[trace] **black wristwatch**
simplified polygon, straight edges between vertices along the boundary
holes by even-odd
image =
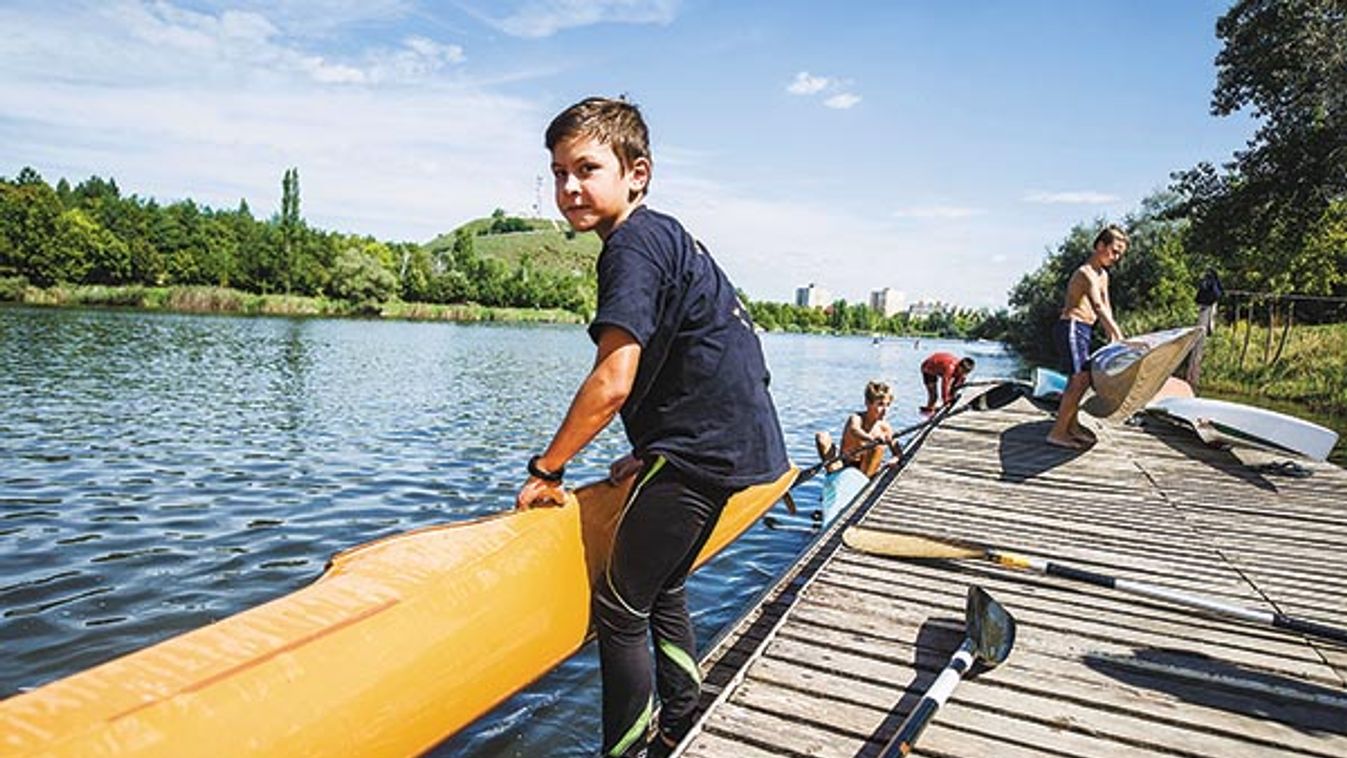
[[[538,462],[542,456],[540,455],[534,455],[528,461],[527,467],[528,473],[532,476],[547,482],[556,483],[562,482],[564,477],[564,466],[552,472],[545,471],[538,466]]]

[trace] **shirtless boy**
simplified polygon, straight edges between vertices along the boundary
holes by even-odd
[[[1090,348],[1094,325],[1100,322],[1110,342],[1121,341],[1124,337],[1113,316],[1109,296],[1109,269],[1121,259],[1128,246],[1128,237],[1121,228],[1110,224],[1095,237],[1091,257],[1073,273],[1068,282],[1065,305],[1053,330],[1053,339],[1062,362],[1062,370],[1071,377],[1061,399],[1056,421],[1047,436],[1047,444],[1070,449],[1083,449],[1093,442],[1092,436],[1078,423],[1079,405],[1085,391],[1091,385]]]
[[[869,477],[874,476],[881,464],[887,447],[893,443],[893,429],[885,417],[893,399],[891,391],[887,384],[872,380],[866,385],[865,396],[866,405],[865,410],[849,415],[844,428],[840,456],[829,433],[825,431],[818,432],[815,437],[816,447],[829,472],[837,471],[846,466],[855,466]]]

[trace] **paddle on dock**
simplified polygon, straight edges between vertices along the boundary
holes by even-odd
[[[1014,643],[1016,626],[1013,617],[983,589],[970,584],[967,592],[965,623],[965,638],[945,668],[905,720],[881,753],[881,758],[895,758],[908,755],[919,737],[939,709],[946,701],[976,659],[990,666],[1000,665],[1009,655]]]
[[[1122,578],[1107,575],[1039,558],[1032,557],[969,541],[941,538],[857,526],[847,527],[843,535],[844,543],[855,550],[889,557],[915,559],[955,559],[982,558],[1010,568],[1025,570],[1168,602],[1201,610],[1217,615],[1290,632],[1298,633],[1347,643],[1347,629],[1288,616],[1279,612],[1249,609],[1209,598]]]

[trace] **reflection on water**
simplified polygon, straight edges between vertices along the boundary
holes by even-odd
[[[592,345],[581,328],[189,316],[117,312],[0,308],[0,650],[0,697],[35,686],[285,594],[315,579],[333,552],[383,535],[508,508],[522,480],[526,459],[545,444],[592,360]],[[864,383],[873,377],[891,382],[899,395],[892,412],[895,426],[912,422],[924,396],[917,367],[927,352],[943,348],[974,353],[983,376],[1008,376],[1015,363],[996,346],[907,340],[764,335],[775,397],[793,458],[812,463],[812,433],[822,427],[838,433],[846,412],[861,408]],[[442,755],[589,755],[598,740],[597,658],[590,648],[435,752]],[[700,639],[710,639],[787,566],[808,537],[755,527],[689,583]],[[608,462],[626,450],[617,424],[571,465],[576,482],[601,476]],[[802,503],[817,497],[817,479],[798,492]]]

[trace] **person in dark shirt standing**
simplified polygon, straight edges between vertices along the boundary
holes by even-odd
[[[1200,369],[1205,347],[1206,338],[1213,334],[1218,302],[1224,293],[1219,277],[1215,270],[1208,268],[1200,279],[1197,287],[1196,300],[1198,307],[1198,319],[1199,335],[1187,360],[1185,379],[1192,389],[1196,390],[1200,379]]]
[[[609,468],[612,479],[638,476],[616,531],[610,562],[593,591],[603,692],[603,756],[643,756],[656,692],[661,706],[657,740],[670,747],[690,729],[700,689],[695,643],[684,592],[685,577],[730,496],[745,487],[777,479],[790,468],[777,415],[768,390],[769,376],[752,320],[729,280],[707,252],[675,219],[643,206],[653,169],[647,128],[636,106],[624,100],[591,98],[571,106],[553,120],[546,132],[558,208],[576,231],[595,231],[604,242],[598,261],[598,307],[588,331],[597,348],[595,362],[548,447],[528,462],[530,475],[517,496],[517,508],[563,503],[563,467],[620,412],[632,451]],[[648,638],[654,633],[654,687]]]

